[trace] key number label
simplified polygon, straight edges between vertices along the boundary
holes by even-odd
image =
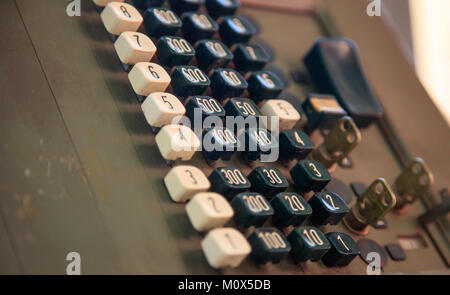
[[[225,50],[221,44],[217,42],[212,41],[208,41],[206,44],[214,54],[215,56],[219,57],[223,57],[227,55],[226,51]]]
[[[337,239],[344,247],[347,251],[351,251],[350,250],[343,240],[341,236],[342,235],[337,235]]]
[[[262,172],[266,175],[269,180],[270,183],[275,184],[282,184],[283,182],[281,178],[278,174],[274,169],[263,169]]]
[[[284,199],[288,201],[291,208],[293,212],[304,211],[305,209],[305,208],[299,199],[296,195],[290,195],[292,196],[286,195],[285,194]]]
[[[200,14],[202,15],[197,14],[193,14],[192,17],[192,18],[196,24],[200,27],[204,29],[211,29],[213,26],[206,15]]]
[[[167,40],[169,45],[172,49],[178,53],[190,53],[192,52],[192,48],[191,47],[187,41],[183,39],[168,37],[164,38]]]
[[[333,197],[331,195],[327,194],[325,197],[328,201],[328,202],[333,209],[335,210],[339,210],[340,208],[335,205],[334,202]]]
[[[248,182],[247,181],[241,171],[237,169],[232,170],[228,169],[221,169],[220,172],[224,175],[227,180],[228,183],[231,184],[239,185],[240,184],[245,184]]]
[[[236,138],[235,137],[230,130],[226,129],[225,130],[221,129],[213,129],[212,131],[215,138],[220,141],[224,144],[236,144],[237,142]]]
[[[148,69],[152,76],[156,79],[160,79],[160,77],[157,71],[156,72],[151,64],[150,66],[149,64]]]
[[[312,168],[314,173],[317,177],[322,177],[322,175],[320,171],[318,169],[315,164],[310,162],[309,164],[308,162],[308,166]]]
[[[322,240],[319,236],[319,235],[315,229],[305,229],[304,228],[303,233],[311,244],[314,245],[323,245],[323,241]]]
[[[119,7],[125,17],[130,18],[132,18],[131,14],[130,14],[125,6],[122,5]]]
[[[252,116],[256,115],[256,112],[250,103],[247,102],[237,101],[235,103],[237,107],[241,110],[242,115],[247,116],[252,115]]]
[[[270,208],[264,199],[261,195],[255,195],[257,196],[252,195],[248,196],[246,194],[243,198],[247,203],[251,211],[256,212],[268,211],[271,209]]]
[[[278,232],[259,232],[257,237],[261,238],[269,249],[273,249],[286,248],[286,244],[285,242]]]
[[[242,84],[241,81],[237,75],[234,71],[229,71],[225,70],[221,72],[223,77],[228,83],[234,86],[237,86]]]
[[[177,24],[178,22],[178,20],[173,11],[169,10],[165,10],[155,9],[154,12],[158,19],[166,24],[170,25],[171,24]]]
[[[262,145],[270,145],[271,143],[271,142],[267,134],[264,130],[254,130],[253,133],[256,140],[256,141]]]
[[[259,80],[265,85],[265,87],[269,88],[273,88],[275,87],[275,83],[272,80],[267,73],[263,73],[259,75],[258,76]]]
[[[190,178],[192,182],[192,184],[196,185],[197,183],[198,185],[198,182],[191,171],[188,169],[186,169],[185,172]]]
[[[222,108],[215,99],[211,98],[210,99],[206,98],[196,97],[197,103],[203,111],[210,114],[213,113],[218,113],[222,112]]]
[[[231,21],[232,25],[237,32],[242,33],[246,33],[247,29],[246,28],[242,23],[240,19],[236,18],[233,18]]]
[[[189,68],[182,68],[182,72],[187,79],[193,83],[206,82],[207,82],[207,78],[203,72],[200,69],[196,68],[195,69]]]
[[[296,132],[294,132],[294,136],[296,141],[302,145],[305,146],[305,144],[300,135]]]
[[[211,202],[211,206],[216,213],[220,213],[221,211],[217,208],[214,198],[210,197],[208,197],[208,202],[209,200]]]

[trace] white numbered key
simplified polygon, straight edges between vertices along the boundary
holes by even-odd
[[[145,62],[140,62],[135,64],[131,70],[128,75],[129,80],[134,90],[138,95],[147,96],[153,92],[164,92],[169,85],[171,81],[171,79],[167,72],[160,66],[158,64]]]
[[[288,129],[292,129],[300,119],[300,115],[298,111],[288,102],[284,100],[280,99],[270,99],[272,100],[267,100],[261,108],[263,115],[268,116],[267,121],[267,128],[270,129],[272,128],[271,120],[270,116],[279,116],[279,130]]]
[[[177,117],[180,118],[184,115],[186,111],[184,106],[177,97],[172,94],[163,92],[155,92],[150,94],[141,105],[142,110],[149,125],[155,127],[161,127],[165,125],[172,124],[176,124],[175,120]]]
[[[212,192],[205,192],[203,193],[198,193],[190,200],[186,206],[187,214],[194,228],[200,232],[209,230],[213,228],[224,226],[234,215],[234,210],[226,199],[218,193]]]
[[[164,182],[172,200],[176,202],[184,202],[188,200],[198,193],[207,191],[210,187],[210,183],[208,179],[202,171],[198,168],[194,166],[186,165],[179,165],[171,169],[164,179]]]
[[[104,7],[106,5],[111,2],[123,2],[126,0],[93,0],[93,3],[98,6],[100,7]]]
[[[192,158],[196,151],[200,149],[201,145],[200,141],[196,135],[191,129],[187,127],[182,125],[178,125],[171,124],[169,125],[163,126],[156,136],[155,139],[160,152],[165,159],[171,161],[178,159],[186,161],[190,160]]]
[[[251,247],[244,236],[237,230],[233,228],[217,228],[210,231],[202,241],[201,246],[208,262],[213,268],[236,267],[240,265],[243,260],[251,253]]]
[[[156,51],[156,47],[153,42],[149,37],[144,34],[137,32],[126,31],[120,34],[120,35],[114,44],[117,53],[122,63],[129,65],[133,65],[139,62],[149,62],[152,58]]]
[[[143,21],[143,17],[141,15],[138,10],[131,5],[126,3],[118,2],[109,2],[105,7],[101,13],[101,18],[106,29],[110,34],[115,35],[119,35],[123,32],[128,31],[137,31]]]

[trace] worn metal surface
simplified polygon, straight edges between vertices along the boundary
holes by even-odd
[[[169,170],[160,156],[151,133],[107,35],[91,1],[83,1],[81,17],[69,18],[65,13],[66,2],[50,0],[0,0],[0,9],[5,12],[0,21],[0,121],[0,249],[0,273],[65,273],[67,253],[73,251],[81,253],[83,273],[152,274],[217,273],[208,266],[200,250],[201,235],[194,231],[185,214],[184,205],[172,203],[161,180]],[[449,159],[450,133],[418,82],[381,20],[368,20],[359,15],[354,1],[344,1],[343,8],[329,1],[330,11],[343,31],[360,44],[362,58],[368,76],[404,141],[415,155],[423,157],[435,175],[437,191],[450,178],[449,167],[442,159]],[[301,68],[300,59],[322,32],[315,18],[310,15],[297,15],[243,8],[241,13],[251,15],[262,27],[260,38],[269,41],[274,46],[277,56],[275,63],[287,72]],[[425,211],[417,202],[406,215],[388,215],[389,230],[371,230],[369,237],[383,245],[396,241],[398,235],[421,234],[429,247],[407,252],[408,259],[403,262],[389,261],[385,271],[390,273],[446,270],[444,263],[414,218]],[[338,168],[334,175],[348,183],[355,180],[369,183],[377,177],[384,177],[392,184],[401,170],[377,127],[373,126],[362,132],[362,143],[351,153],[356,166],[349,170]],[[287,257],[281,264],[257,267],[247,259],[239,269],[222,271],[222,273],[365,273],[365,264],[357,257],[348,268],[331,270],[320,263],[308,263],[296,266]],[[288,90],[302,100],[312,89],[292,83]],[[212,171],[200,154],[191,162],[208,172]],[[235,156],[231,163],[247,173],[252,169]],[[372,40],[350,25],[357,22],[359,27],[371,32]],[[347,230],[341,225],[321,229],[325,231]],[[287,177],[288,169],[274,163]],[[322,139],[316,133],[313,138],[318,145]],[[429,130],[433,130],[434,137],[426,141],[422,138],[431,136]]]

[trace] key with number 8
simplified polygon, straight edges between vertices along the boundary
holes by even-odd
[[[110,34],[114,35],[118,35],[126,31],[137,31],[139,27],[143,21],[141,14],[131,5],[126,3],[118,2],[109,2],[105,7],[101,14],[101,18],[104,25],[106,29]]]

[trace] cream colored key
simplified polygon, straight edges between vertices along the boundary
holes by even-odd
[[[251,247],[244,236],[237,230],[233,228],[217,228],[210,231],[202,241],[201,246],[208,262],[213,268],[236,267],[240,265],[243,260],[251,253]]]
[[[156,47],[153,42],[149,37],[144,34],[137,32],[131,32],[130,31],[121,33],[117,40],[115,41],[114,45],[117,53],[122,63],[130,65],[133,65],[139,62],[149,62],[152,58],[156,51]]]
[[[142,110],[149,125],[155,127],[161,127],[165,125],[172,124],[177,124],[173,120],[177,117],[184,115],[186,111],[184,106],[177,97],[169,93],[161,92],[155,92],[150,94],[141,105]]]
[[[179,165],[171,169],[164,179],[164,182],[171,198],[176,202],[184,202],[188,200],[198,193],[207,191],[210,187],[210,183],[208,179],[202,171],[198,168],[194,166],[186,165]]]
[[[133,88],[136,93],[143,96],[147,96],[153,92],[164,92],[169,85],[171,81],[171,79],[167,72],[160,66],[158,64],[145,62],[140,62],[135,64],[131,70],[128,75],[129,80]]]
[[[284,100],[280,99],[270,99],[272,100],[267,100],[261,108],[262,113],[266,116],[279,116],[279,126],[280,130],[287,129],[292,129],[295,125],[300,119],[300,115],[298,111],[288,102]],[[270,118],[267,118],[267,128],[271,130],[271,122]]]
[[[104,25],[106,29],[110,34],[115,35],[119,35],[123,32],[128,31],[137,31],[143,21],[143,17],[141,15],[138,10],[131,5],[126,3],[118,2],[110,2],[104,8],[100,15]]]
[[[218,193],[212,192],[206,192],[202,193],[198,193],[190,200],[186,206],[187,214],[194,228],[199,231],[207,231],[213,228],[224,226],[232,217],[234,214],[234,210],[226,199]]]
[[[187,127],[182,125],[176,125],[172,124],[163,126],[155,138],[158,147],[162,155],[166,160],[173,161],[179,159],[186,161],[190,160],[195,153],[201,146],[201,142],[193,131]]]
[[[103,7],[107,4],[111,2],[123,2],[126,0],[93,0],[93,3],[98,6]]]

